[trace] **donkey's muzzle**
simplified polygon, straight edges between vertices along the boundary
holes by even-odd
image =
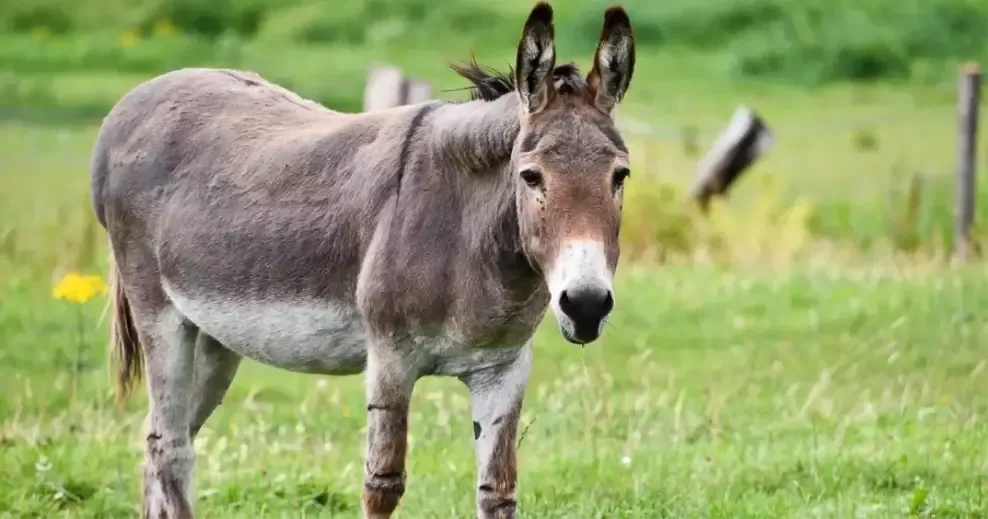
[[[569,319],[571,326],[562,325],[563,335],[572,343],[583,344],[594,341],[600,336],[604,321],[613,309],[614,305],[613,293],[608,288],[591,285],[586,285],[565,290],[561,292],[559,300],[559,308],[565,316]]]

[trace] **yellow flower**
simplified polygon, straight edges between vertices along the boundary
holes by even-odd
[[[93,275],[85,276],[74,272],[66,275],[55,287],[52,294],[54,298],[69,301],[80,304],[86,303],[98,295],[104,294],[108,291],[106,285],[101,277]]]
[[[174,26],[169,19],[163,19],[155,22],[152,31],[155,36],[166,36],[170,35],[174,33]]]
[[[130,48],[136,46],[140,39],[139,35],[137,31],[133,29],[129,29],[121,33],[119,38],[119,42],[122,47],[126,48]]]

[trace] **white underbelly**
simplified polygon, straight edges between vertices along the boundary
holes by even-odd
[[[166,291],[176,308],[202,331],[213,337],[225,347],[243,356],[265,364],[293,371],[328,374],[354,374],[363,370],[366,360],[365,331],[358,312],[354,307],[315,300],[289,301],[262,301],[232,300],[211,295],[194,295],[177,292],[166,287]]]

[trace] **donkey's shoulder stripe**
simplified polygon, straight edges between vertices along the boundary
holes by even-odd
[[[421,107],[413,117],[409,125],[402,142],[397,169],[396,188],[396,203],[397,197],[400,193],[403,176],[406,169],[412,141],[419,129],[423,124],[426,116],[442,104],[438,102],[431,102]]]

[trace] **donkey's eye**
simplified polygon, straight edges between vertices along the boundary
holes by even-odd
[[[626,167],[619,167],[614,170],[613,176],[613,188],[616,190],[622,187],[627,178],[630,176],[630,169]]]
[[[540,172],[535,169],[530,168],[524,170],[520,173],[522,180],[530,187],[534,188],[538,187],[542,185],[542,176]]]

